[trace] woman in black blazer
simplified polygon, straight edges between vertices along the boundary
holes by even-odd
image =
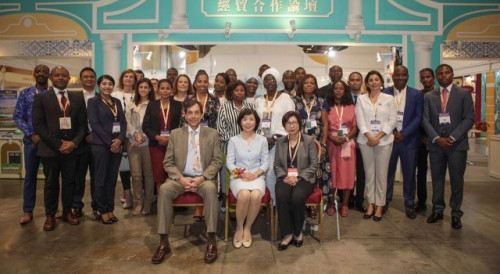
[[[318,165],[318,159],[316,150],[314,137],[300,133],[302,123],[301,118],[299,113],[295,111],[290,111],[285,113],[282,119],[282,124],[287,132],[287,136],[280,137],[276,142],[276,146],[274,165],[274,169],[277,178],[276,189],[276,202],[278,213],[280,232],[282,237],[282,241],[278,246],[279,251],[285,250],[291,242],[299,248],[302,244],[302,228],[305,216],[306,200],[313,191],[316,180],[316,172]]]
[[[182,103],[171,99],[172,89],[172,83],[167,79],[163,79],[159,81],[159,91],[160,99],[149,103],[143,120],[143,131],[149,139],[149,147],[153,170],[153,179],[156,184],[157,188],[165,181],[167,176],[163,166],[163,162],[171,130],[178,128],[180,126],[180,122],[182,109]]]
[[[104,224],[111,224],[119,220],[113,215],[115,191],[122,150],[126,132],[126,119],[121,104],[119,100],[111,96],[115,83],[114,79],[108,75],[102,75],[97,82],[100,91],[98,95],[88,100],[88,118],[93,134],[91,142],[92,148],[92,155],[95,165],[95,188],[94,193],[101,222]]]

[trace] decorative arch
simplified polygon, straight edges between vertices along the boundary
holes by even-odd
[[[493,14],[473,18],[455,25],[448,33],[445,40],[454,41],[464,41],[487,42],[500,42],[500,14]]]

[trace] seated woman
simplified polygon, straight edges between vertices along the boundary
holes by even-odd
[[[226,166],[231,172],[230,189],[237,199],[236,210],[236,217],[237,225],[235,234],[233,238],[233,244],[235,248],[248,247],[252,246],[251,227],[259,212],[262,198],[265,192],[266,187],[264,175],[268,167],[268,150],[267,139],[263,136],[255,134],[261,120],[254,109],[243,109],[238,116],[237,123],[241,130],[241,133],[230,138],[228,145]]]
[[[274,168],[277,178],[276,189],[276,193],[278,216],[282,241],[278,246],[278,251],[284,251],[292,242],[292,238],[295,246],[299,247],[303,244],[302,235],[302,228],[305,216],[306,200],[313,191],[316,178],[316,173],[318,165],[318,159],[316,150],[314,137],[302,134],[300,132],[302,120],[298,112],[293,111],[289,111],[282,117],[282,123],[288,135],[279,138],[276,142],[276,151],[274,164]]]

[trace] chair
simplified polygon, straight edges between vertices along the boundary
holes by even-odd
[[[317,240],[322,244],[323,233],[324,229],[324,213],[323,206],[324,208],[324,203],[321,190],[318,186],[318,179],[316,176],[316,185],[313,191],[310,195],[306,201],[306,207],[315,206],[318,213],[317,221],[318,229],[318,235]],[[279,223],[278,222],[278,215],[277,210],[275,214],[274,231],[274,235],[273,237],[275,241],[277,239],[278,227]],[[315,146],[318,156],[318,162],[321,162],[321,157],[320,153],[321,149],[321,144],[317,141],[315,141]],[[311,229],[311,234],[314,238],[314,231],[315,230]],[[336,211],[338,215],[338,210],[336,210]],[[307,218],[304,220],[307,221]],[[338,222],[337,225],[338,227]]]
[[[261,206],[267,206],[268,212],[270,216],[271,230],[271,238],[273,242],[274,240],[274,220],[273,216],[274,210],[272,209],[273,207],[273,201],[271,197],[269,189],[266,187],[265,193],[262,198],[261,202]],[[229,225],[229,210],[228,210],[230,205],[236,205],[237,201],[236,197],[234,195],[230,189],[227,190],[228,195],[226,195],[226,199],[225,224],[225,238],[224,238],[226,242],[228,241]]]

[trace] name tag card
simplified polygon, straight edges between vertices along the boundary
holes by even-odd
[[[287,172],[287,176],[298,177],[299,173],[297,168],[288,168]]]
[[[397,130],[400,131],[402,130],[403,126],[403,118],[404,112],[399,111],[398,110],[396,119],[397,121]]]
[[[170,135],[170,131],[164,130],[160,132],[160,136],[164,136],[169,137]]]
[[[450,124],[451,122],[451,118],[449,113],[439,113],[439,124]]]
[[[71,129],[71,118],[69,117],[60,117],[59,119],[60,125],[60,129],[68,130]]]
[[[349,132],[349,130],[346,123],[342,123],[340,129],[338,131],[339,135],[340,133],[342,130],[342,135],[340,135],[338,136],[341,137],[348,134]]]
[[[374,136],[378,134],[381,130],[381,121],[375,120],[371,120],[370,123],[370,130],[372,135]]]
[[[119,122],[113,122],[112,133],[120,133],[121,129],[120,124]]]

